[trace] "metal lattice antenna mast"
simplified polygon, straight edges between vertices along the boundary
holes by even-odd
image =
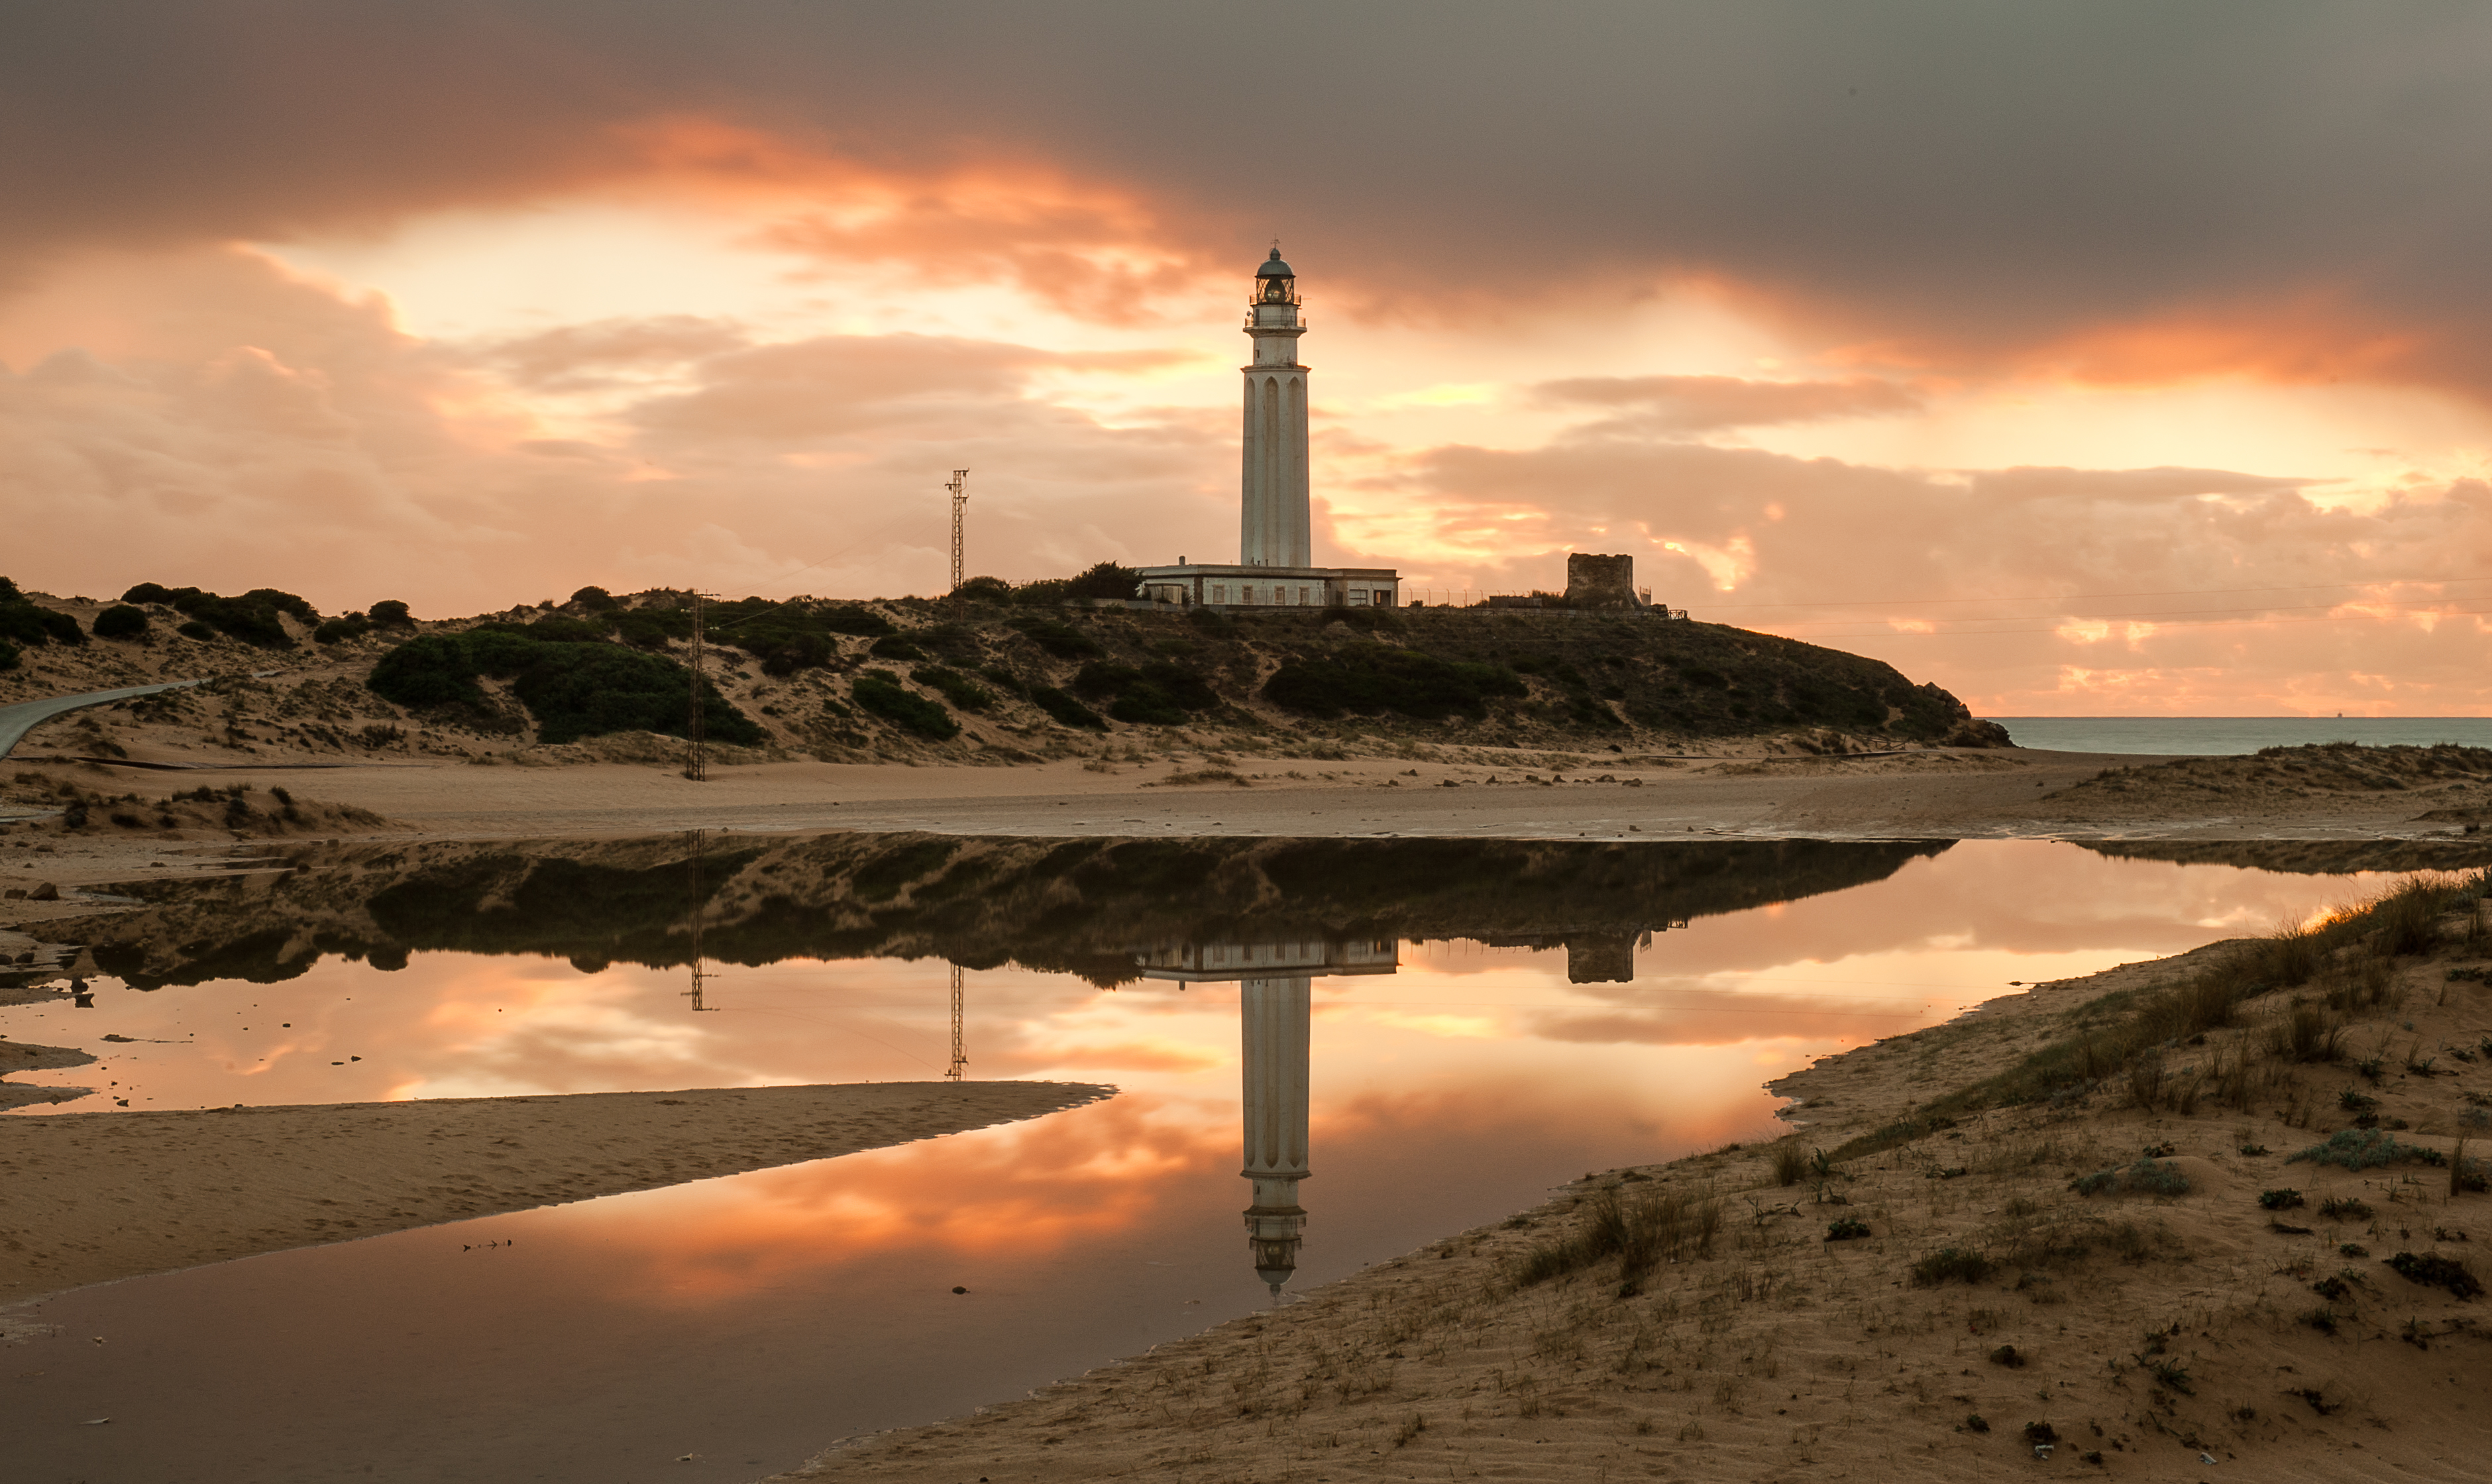
[[[705,831],[691,831],[691,851],[687,859],[690,906],[691,961],[691,987],[687,993],[692,1001],[692,1012],[713,1011],[718,1007],[708,1007],[703,1002],[704,983],[715,976],[706,973],[703,935],[705,917],[705,902],[701,894],[701,861],[705,846]]]
[[[944,1078],[957,1082],[963,1080],[965,1063],[964,1037],[964,970],[956,965],[950,967],[951,1062]]]
[[[697,591],[692,594],[692,629],[689,653],[690,680],[687,727],[687,754],[683,776],[691,781],[706,781],[705,734],[704,616],[703,602],[710,596]]]
[[[966,499],[965,481],[968,469],[955,469],[953,479],[944,486],[951,495],[952,530],[950,590],[959,590],[964,579],[964,514]]]

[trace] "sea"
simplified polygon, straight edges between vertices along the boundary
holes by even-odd
[[[2086,753],[2216,756],[2252,754],[2268,747],[2348,742],[2374,745],[2452,743],[2492,749],[2492,717],[2386,718],[2308,717],[1995,717],[2021,748]]]

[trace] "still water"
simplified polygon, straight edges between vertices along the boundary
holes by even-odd
[[[99,925],[88,995],[0,1009],[7,1035],[109,1054],[99,1065],[21,1079],[101,1090],[28,1117],[128,1099],[134,1109],[932,1079],[949,1064],[952,966],[961,968],[967,1076],[1112,1083],[1116,1098],[1033,1121],[816,1163],[133,1280],[48,1299],[27,1316],[61,1331],[3,1351],[13,1479],[744,1479],[792,1465],[838,1437],[959,1413],[1217,1322],[1528,1204],[1571,1175],[1774,1131],[1765,1080],[1820,1055],[1946,1018],[2019,982],[2083,973],[2309,915],[2377,881],[2124,858],[2044,842],[1587,846],[1489,842],[976,843],[733,840],[321,861],[220,887],[159,887],[147,910]]]
[[[2492,717],[2417,718],[2267,717],[1999,718],[2019,747],[2066,752],[2171,755],[2248,755],[2269,747],[2351,742],[2371,746],[2454,744],[2492,748]]]

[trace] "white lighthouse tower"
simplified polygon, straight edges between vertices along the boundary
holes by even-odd
[[[1306,569],[1312,566],[1310,505],[1307,368],[1297,360],[1297,340],[1305,334],[1293,271],[1275,246],[1256,276],[1256,290],[1243,327],[1253,345],[1252,362],[1244,368],[1240,564],[1249,567]]]
[[[1308,977],[1250,978],[1241,983],[1243,1176],[1251,1182],[1252,1203],[1244,1214],[1255,1268],[1277,1301],[1294,1270],[1307,1218],[1298,1197],[1299,1182],[1310,1177],[1308,1160],[1311,981]]]
[[[1308,368],[1298,361],[1297,340],[1306,333],[1294,272],[1275,246],[1257,271],[1243,329],[1253,343],[1252,361],[1243,368],[1243,411],[1240,460],[1240,558],[1236,565],[1180,563],[1141,568],[1137,599],[1151,606],[1235,608],[1389,607],[1398,603],[1399,574],[1391,569],[1318,568],[1312,560]]]

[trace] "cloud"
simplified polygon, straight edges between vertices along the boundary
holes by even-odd
[[[1786,2],[1717,8],[1590,5],[1557,20],[1477,1],[1289,12],[1287,67],[1241,67],[1233,16],[1126,0],[1064,8],[911,7],[882,13],[727,0],[695,9],[579,0],[400,8],[227,0],[129,19],[108,7],[53,7],[18,19],[0,62],[0,189],[11,202],[0,252],[21,264],[81,245],[152,247],[371,227],[414,212],[516,201],[672,171],[784,183],[798,157],[822,162],[821,203],[775,228],[784,244],[843,260],[882,258],[1022,285],[1114,315],[1174,275],[1232,261],[1276,232],[1323,268],[1337,306],[1439,319],[1629,296],[1664,282],[1709,282],[1861,362],[1963,369],[2041,363],[2114,381],[2238,373],[2310,382],[2356,376],[2492,391],[2491,212],[2476,188],[2476,144],[2492,123],[2478,59],[2492,49],[2492,15],[2462,7],[2374,11],[1997,7],[1929,0],[1852,12]]]
[[[1920,397],[1890,382],[1865,376],[1833,381],[1772,382],[1719,375],[1652,375],[1633,377],[1587,377],[1542,381],[1529,390],[1545,404],[1580,404],[1622,409],[1616,417],[1578,430],[1579,433],[1680,436],[1739,428],[1915,412],[1924,406]]]
[[[1061,350],[928,336],[836,336],[755,345],[749,326],[685,316],[605,322],[469,346],[419,341],[394,329],[382,305],[353,302],[244,251],[222,250],[102,262],[57,278],[0,326],[12,343],[44,343],[64,324],[104,325],[103,349],[62,348],[0,379],[0,504],[9,510],[16,577],[49,588],[113,594],[137,581],[299,590],[330,611],[398,596],[430,614],[492,610],[593,581],[622,589],[697,580],[727,589],[872,594],[933,590],[944,579],[949,530],[940,479],[964,464],[981,471],[969,550],[972,567],[1017,579],[1064,575],[1106,557],[1145,561],[1232,519],[1221,419],[1181,408],[1126,407],[1113,425],[1051,397],[1046,378],[1131,376],[1172,363],[1177,352]]]

